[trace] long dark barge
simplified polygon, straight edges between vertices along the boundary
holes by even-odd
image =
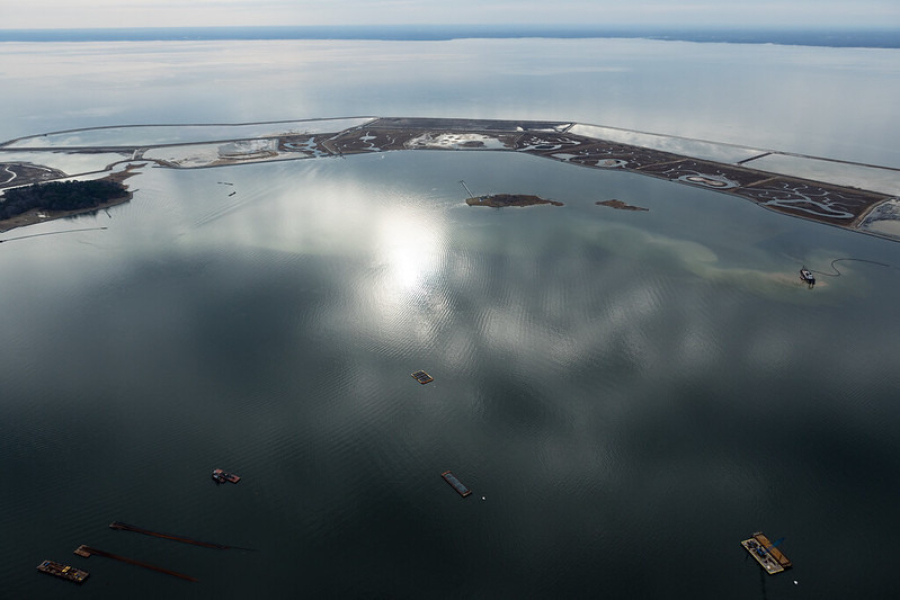
[[[762,532],[755,532],[750,539],[742,540],[741,544],[747,551],[760,565],[770,575],[780,573],[792,567],[792,562],[779,551],[775,546]]]
[[[156,532],[139,527],[120,522],[114,522],[109,525],[110,529],[134,532],[146,535],[198,546],[215,549],[231,549],[231,546],[196,540],[182,536],[171,534]]]
[[[472,493],[460,480],[449,471],[445,471],[447,472],[442,473],[442,478],[449,484],[464,498],[468,496]]]
[[[162,573],[193,582],[198,582],[196,578],[171,570],[144,562],[117,555],[98,549],[84,545],[80,545],[73,553],[87,558],[93,555],[101,556]]]
[[[89,576],[88,572],[66,565],[52,561],[46,560],[36,567],[41,572],[80,584],[84,582]]]

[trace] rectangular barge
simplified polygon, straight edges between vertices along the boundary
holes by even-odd
[[[63,565],[53,561],[46,560],[36,567],[39,571],[64,579],[78,583],[82,583],[88,578],[89,573],[67,565]]]
[[[443,479],[449,484],[464,498],[470,495],[472,492],[448,470],[442,474]]]
[[[433,378],[429,374],[423,370],[419,370],[411,374],[412,377],[416,379],[419,383],[423,385],[432,382]]]
[[[762,532],[755,532],[751,538],[742,541],[741,544],[769,575],[780,573],[792,567],[792,562],[780,552]]]

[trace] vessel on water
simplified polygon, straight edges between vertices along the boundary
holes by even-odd
[[[769,575],[780,573],[792,567],[792,562],[783,555],[776,547],[784,538],[782,538],[773,543],[761,532],[755,532],[750,539],[742,540],[741,544],[748,552],[760,565]]]
[[[464,484],[449,471],[442,473],[443,479],[449,484],[464,498],[468,496],[472,493]]]
[[[816,281],[814,276],[811,271],[810,271],[803,266],[800,271],[800,279],[806,283],[811,288],[815,285]]]
[[[212,477],[216,483],[221,483],[230,482],[236,484],[242,479],[239,476],[226,472],[221,469],[217,468],[212,472]]]
[[[88,578],[89,573],[73,567],[52,561],[46,560],[36,567],[39,571],[77,583],[82,583]]]
[[[431,377],[428,373],[423,370],[419,370],[411,374],[412,377],[416,379],[419,383],[423,385],[429,383],[433,381],[433,377]]]

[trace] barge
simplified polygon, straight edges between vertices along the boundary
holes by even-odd
[[[760,565],[770,575],[780,573],[792,567],[791,561],[786,557],[775,547],[780,541],[773,543],[761,532],[755,532],[750,539],[742,540],[741,544],[747,551]]]
[[[442,473],[443,479],[449,484],[464,498],[468,496],[472,493],[466,486],[449,471]]]
[[[423,370],[419,370],[411,374],[412,377],[416,379],[419,383],[423,385],[432,382],[434,379],[428,373]]]
[[[39,571],[70,581],[81,584],[88,578],[89,573],[76,568],[49,560],[46,560],[36,567]]]
[[[236,484],[240,481],[241,477],[224,471],[218,468],[213,470],[212,476],[213,480],[217,483],[230,482]]]

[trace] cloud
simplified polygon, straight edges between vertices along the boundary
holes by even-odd
[[[893,0],[858,0],[851,5],[844,0],[807,0],[748,2],[741,0],[700,1],[681,3],[658,0],[564,0],[554,3],[538,0],[500,0],[489,2],[481,0],[458,0],[452,4],[427,0],[193,0],[177,2],[169,0],[92,0],[85,2],[54,0],[0,0],[4,28],[166,27],[187,26],[298,25],[480,24],[491,25],[527,24],[555,25],[568,24],[603,27],[622,25],[642,26],[793,27],[869,26],[900,27],[900,4]]]

